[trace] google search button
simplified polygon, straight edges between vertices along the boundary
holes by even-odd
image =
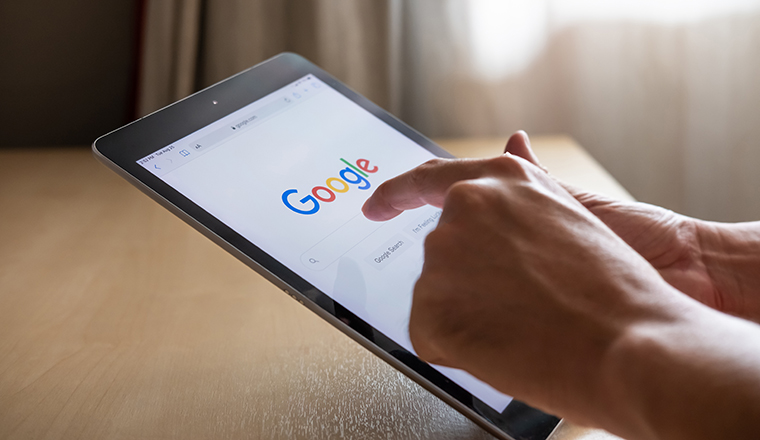
[[[400,234],[396,234],[391,239],[387,241],[381,246],[368,255],[365,260],[369,265],[379,270],[383,269],[392,261],[407,250],[411,245],[411,241]]]

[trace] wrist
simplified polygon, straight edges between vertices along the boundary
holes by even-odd
[[[757,351],[755,342],[760,335],[760,326],[718,312],[685,297],[671,308],[672,315],[670,320],[642,322],[628,327],[610,351],[603,376],[609,392],[606,396],[612,407],[617,408],[617,420],[610,420],[607,429],[630,440],[643,439],[693,440],[703,438],[723,438],[744,439],[756,438],[757,420],[760,420],[760,355]]]
[[[760,222],[731,224],[694,220],[699,244],[701,262],[707,271],[715,292],[716,309],[733,315],[760,322],[760,266],[760,255],[757,251],[760,247]]]
[[[666,301],[658,305],[657,310],[653,310],[651,318],[644,318],[631,323],[622,330],[614,343],[609,348],[602,368],[599,382],[603,390],[600,405],[603,405],[605,415],[604,428],[629,440],[665,438],[661,434],[665,427],[660,415],[665,414],[664,401],[658,391],[673,392],[668,386],[668,370],[662,368],[661,362],[667,362],[668,354],[673,341],[678,339],[677,335],[689,334],[692,327],[699,320],[692,317],[706,307],[680,293],[668,285],[662,285],[661,289]]]

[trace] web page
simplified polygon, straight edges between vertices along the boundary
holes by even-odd
[[[422,269],[424,237],[437,226],[440,210],[429,206],[405,212],[390,221],[380,223],[367,220],[361,213],[361,206],[379,184],[434,157],[431,153],[313,76],[309,75],[186,137],[139,160],[141,165],[401,346],[415,353],[407,334],[413,287]],[[463,371],[434,365],[445,375],[500,413],[512,399]]]

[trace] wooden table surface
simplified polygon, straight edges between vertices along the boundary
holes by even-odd
[[[352,341],[95,161],[87,148],[39,149],[0,149],[0,439],[269,439],[292,438],[475,439],[491,438],[483,430]],[[631,196],[573,141],[565,137],[536,137],[533,144],[544,164],[560,179],[623,199]],[[459,156],[487,156],[501,153],[505,139],[442,140],[440,144]],[[553,439],[612,439],[609,434],[564,424]]]

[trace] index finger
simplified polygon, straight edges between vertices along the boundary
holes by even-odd
[[[473,179],[484,176],[487,159],[445,159],[437,158],[429,161],[415,168],[381,184],[365,203],[362,208],[363,213],[368,219],[376,221],[384,221],[395,217],[405,210],[412,209],[429,204],[438,207],[442,207],[445,196],[449,187],[458,181]]]

